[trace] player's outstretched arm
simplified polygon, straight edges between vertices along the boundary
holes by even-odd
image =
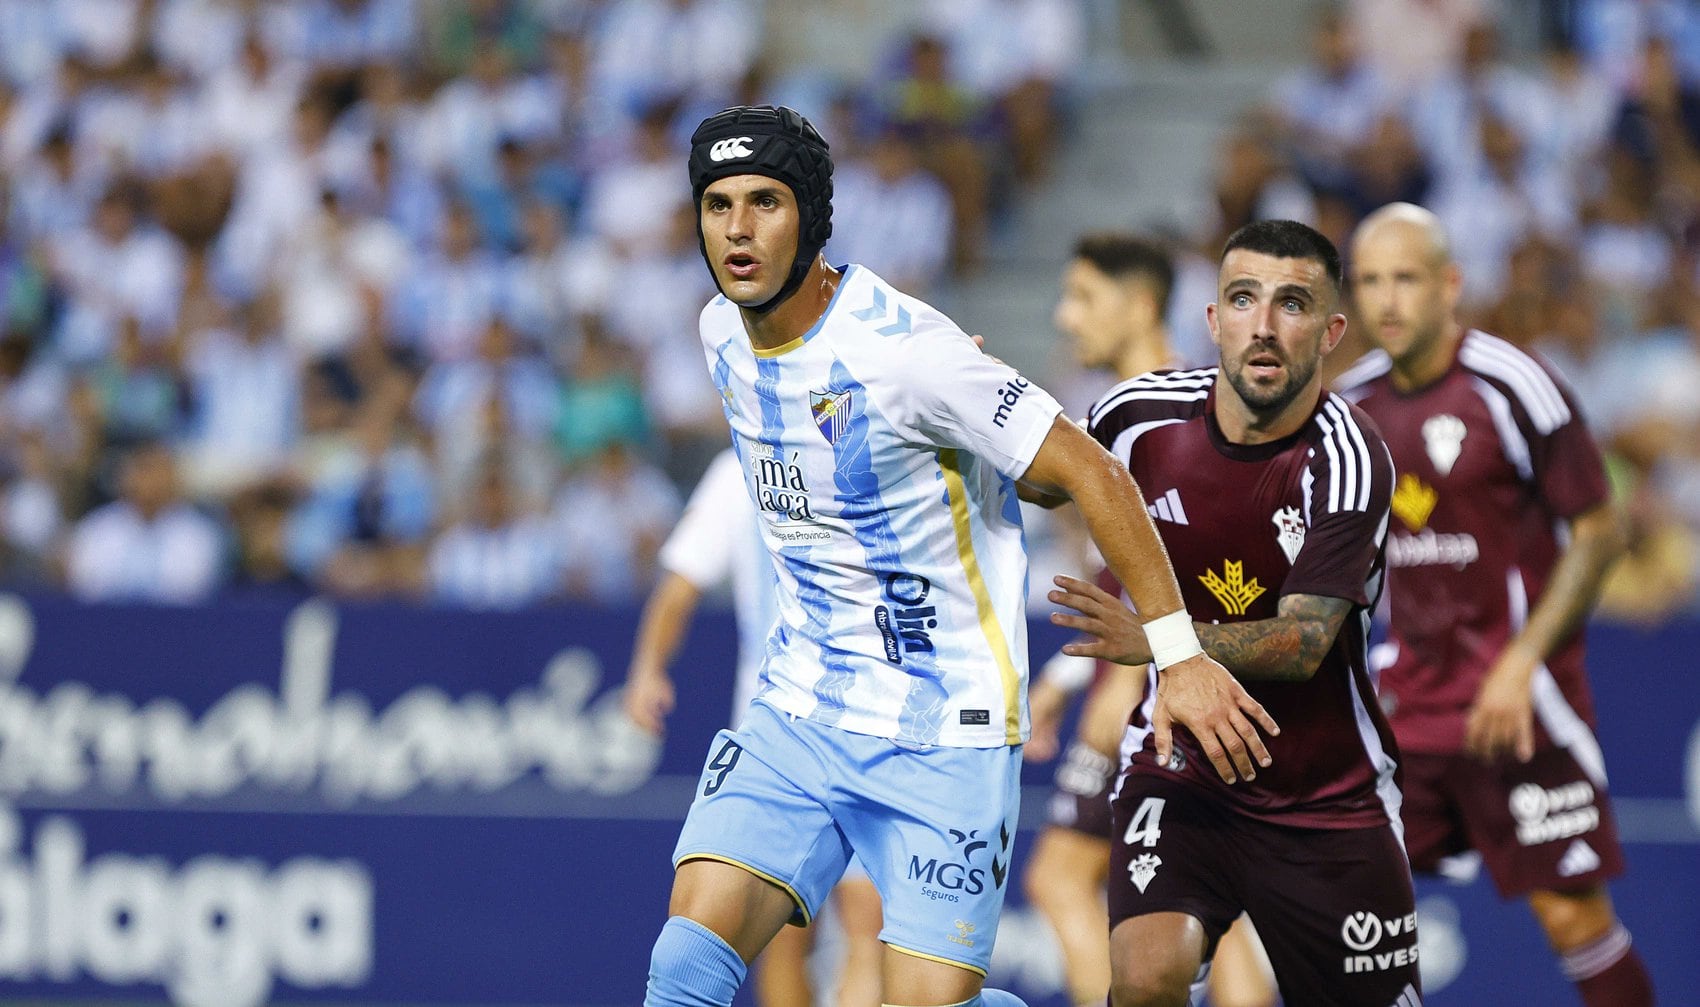
[[[1174,572],[1138,487],[1127,468],[1072,421],[1059,415],[1022,479],[1046,494],[1067,496],[1078,506],[1095,544],[1141,614],[1146,635],[1154,641],[1160,680],[1154,728],[1158,759],[1167,761],[1172,749],[1171,724],[1179,724],[1191,731],[1225,782],[1254,778],[1257,766],[1271,763],[1257,726],[1272,735],[1280,732],[1274,721],[1227,671],[1203,653],[1187,616]]]
[[[656,735],[662,735],[666,716],[673,710],[675,699],[673,684],[667,670],[682,641],[685,630],[702,594],[697,587],[680,574],[670,571],[663,574],[645,604],[628,671],[623,700],[625,712],[642,729]]]
[[[1205,651],[1243,680],[1302,681],[1312,677],[1331,648],[1352,605],[1348,599],[1293,593],[1281,598],[1276,618],[1223,624],[1194,623]],[[1149,647],[1137,618],[1118,599],[1091,583],[1060,575],[1048,599],[1075,612],[1052,614],[1053,623],[1086,633],[1092,640],[1071,642],[1062,648],[1065,654],[1108,660],[1119,664],[1142,665],[1150,661]]]
[[[1485,678],[1467,717],[1464,744],[1466,751],[1490,762],[1508,753],[1525,762],[1534,756],[1532,682],[1535,669],[1579,629],[1597,601],[1606,572],[1627,546],[1620,510],[1608,502],[1579,515],[1570,522],[1570,541],[1553,570],[1547,586],[1533,608],[1523,629],[1510,640]]]

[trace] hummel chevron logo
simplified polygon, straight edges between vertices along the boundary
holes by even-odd
[[[1149,513],[1155,519],[1169,522],[1184,526],[1189,524],[1188,520],[1180,499],[1177,489],[1171,488],[1147,507]]]
[[[851,313],[852,317],[865,322],[872,322],[884,320],[890,316],[890,306],[883,290],[877,287],[873,290],[873,301],[869,307]],[[912,328],[911,314],[899,303],[896,307],[894,320],[874,330],[880,334],[888,337],[903,334],[908,334]]]
[[[991,865],[996,887],[1002,888],[1007,877],[1008,871],[1007,857],[1005,864],[1000,864],[995,854]],[[1010,837],[1006,826],[1000,825],[1001,851],[1008,851]]]

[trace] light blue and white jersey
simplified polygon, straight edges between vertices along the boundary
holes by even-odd
[[[823,318],[806,335],[773,350],[753,350],[736,306],[719,296],[701,313],[701,336],[777,576],[779,620],[765,648],[762,699],[789,713],[849,731],[921,745],[984,747],[1021,743],[1027,738],[1025,609],[1027,566],[1015,481],[1026,471],[1062,407],[1047,393],[981,351],[950,319],[859,266],[849,266]]]

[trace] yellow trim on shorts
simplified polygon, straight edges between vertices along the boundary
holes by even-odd
[[[707,853],[692,853],[683,857],[674,865],[675,869],[685,863],[695,860],[707,860],[723,863],[740,868],[785,891],[793,900],[803,918],[803,926],[808,926],[811,921],[810,913],[804,901],[792,886],[770,874],[741,861],[722,855]]]
[[[1021,745],[1020,704],[1020,676],[1011,657],[1008,644],[979,567],[972,540],[972,531],[965,484],[959,467],[958,452],[954,449],[944,449],[939,452],[939,462],[946,484],[959,558],[975,600],[980,627],[1001,673],[1005,705],[1006,745]]]
[[[886,946],[894,951],[922,959],[959,968],[970,971],[984,978],[987,976],[987,972],[979,967],[963,962],[903,947],[885,941]]]

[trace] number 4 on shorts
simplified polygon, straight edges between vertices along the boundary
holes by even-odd
[[[1154,847],[1161,835],[1160,820],[1166,801],[1164,798],[1149,797],[1144,800],[1134,814],[1123,837],[1123,841],[1128,845],[1142,844],[1146,847]]]

